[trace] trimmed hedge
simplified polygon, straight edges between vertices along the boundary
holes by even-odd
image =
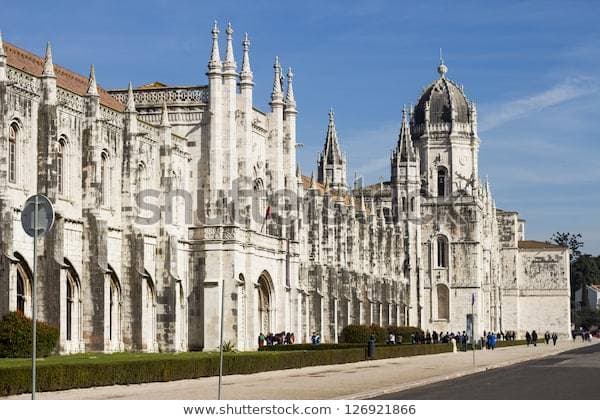
[[[100,359],[87,361],[82,359],[61,363],[38,363],[37,391],[50,391],[122,384],[132,384],[190,379],[218,375],[219,367],[219,354],[197,353],[184,358],[178,355],[159,355],[155,358],[145,358],[113,361],[109,356]],[[256,352],[224,353],[224,371],[226,375],[239,374],[248,374],[267,371],[298,368],[310,366],[340,364],[366,360],[366,345],[361,348],[350,348],[334,350],[308,351]],[[0,368],[0,396],[31,392],[31,371],[30,366],[17,365]],[[413,345],[409,346],[377,346],[374,359],[379,359],[439,353],[452,351],[451,345]]]
[[[33,327],[31,319],[26,317],[20,312],[10,312],[4,316],[0,322],[0,358],[22,358],[31,357],[32,349]],[[37,355],[40,357],[45,357],[55,352],[58,344],[59,336],[59,329],[43,322],[36,321],[36,335],[37,339],[36,344]]]
[[[368,325],[357,325],[353,324],[345,327],[342,331],[340,341],[344,343],[367,343],[373,334],[377,343],[386,343],[389,339],[389,334],[402,335],[403,339],[403,343],[407,343],[411,342],[411,335],[416,333],[420,334],[424,332],[417,327],[401,326],[396,327],[392,326],[386,327],[382,327],[376,324]]]

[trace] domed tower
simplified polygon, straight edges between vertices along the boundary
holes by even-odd
[[[447,78],[448,69],[441,58],[438,68],[439,77],[424,90],[414,109],[411,125],[411,135],[420,153],[422,188],[427,191],[427,196],[446,197],[458,193],[472,194],[478,187],[478,151],[480,142],[477,133],[477,118],[475,104],[467,99],[462,86]]]

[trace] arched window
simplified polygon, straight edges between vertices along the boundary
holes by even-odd
[[[438,268],[448,268],[448,243],[447,239],[443,236],[438,236],[436,242],[436,250],[437,258],[436,260]]]
[[[101,198],[101,202],[104,206],[109,204],[110,190],[110,181],[109,158],[108,153],[104,150],[101,154],[100,188]]]
[[[137,179],[136,180],[137,185],[138,193],[143,191],[148,188],[147,187],[147,172],[146,165],[144,162],[140,162],[138,165]]]
[[[74,286],[72,280],[69,275],[67,275],[66,282],[66,339],[70,341],[72,338],[72,326],[73,316],[74,294]]]
[[[406,199],[406,197],[402,197],[401,201],[402,205],[401,203],[402,210],[403,212],[407,210]]]
[[[449,290],[447,286],[443,284],[439,284],[436,286],[437,296],[437,318],[447,320],[449,319]]]
[[[19,271],[17,271],[17,311],[23,314],[25,313],[25,285],[24,280]]]
[[[410,201],[410,211],[413,212],[415,211],[415,199],[413,196]]]
[[[8,167],[9,175],[9,182],[16,183],[17,153],[17,140],[19,128],[17,123],[12,123],[9,128],[9,169]]]
[[[61,137],[58,143],[57,158],[56,156],[57,162],[57,168],[56,166],[57,174],[57,186],[59,194],[66,194],[65,184],[66,180],[66,177],[64,163],[64,155],[65,151],[66,141],[65,137]]]
[[[447,170],[445,167],[440,167],[438,168],[437,177],[438,177],[437,182],[438,189],[437,193],[438,197],[445,197],[447,194],[448,175]]]

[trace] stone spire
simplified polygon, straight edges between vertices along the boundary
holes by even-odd
[[[6,63],[6,56],[3,45],[2,34],[1,29],[0,32],[0,82],[3,82],[7,80]]]
[[[330,109],[329,114],[329,120],[325,143],[324,152],[325,157],[328,162],[341,162],[343,158],[339,144],[334,118],[334,114],[333,109]]]
[[[249,51],[250,42],[247,33],[245,33],[244,38],[242,43],[243,47],[243,58],[240,76],[240,80],[241,84],[253,84],[253,74],[251,70],[250,64]]]
[[[215,21],[211,32],[212,34],[212,47],[211,56],[208,65],[209,73],[220,72],[222,66],[220,57],[218,41],[219,30],[218,26],[217,21]]]
[[[314,172],[311,172],[310,184],[309,188],[312,190],[317,189],[315,180],[314,176]]]
[[[334,114],[332,109],[329,110],[329,122],[323,152],[320,153],[318,164],[318,181],[322,183],[328,182],[334,189],[346,190],[346,160],[344,155],[342,154],[338,139],[334,118]]]
[[[171,127],[171,125],[169,119],[168,109],[167,106],[166,101],[163,101],[160,126],[163,127]]]
[[[231,23],[228,23],[226,30],[227,41],[226,54],[225,60],[223,63],[223,72],[235,73],[237,65],[234,58],[233,47],[233,29]]]
[[[407,115],[407,111],[405,106],[402,112],[402,121],[400,133],[398,143],[397,149],[400,156],[400,162],[415,161],[415,153],[411,137],[409,125]]]
[[[49,41],[47,44],[43,70],[42,76],[45,77],[56,77],[55,75],[53,62],[52,55],[52,51],[51,44]]]
[[[283,98],[281,82],[281,68],[278,56],[275,57],[275,62],[273,66],[274,70],[274,76],[273,87],[271,97],[271,104],[283,104]]]
[[[136,110],[133,92],[132,84],[133,83],[129,82],[127,98],[126,109],[127,112],[136,112]]]
[[[287,73],[287,91],[285,100],[286,106],[286,111],[291,112],[296,110],[296,103],[294,95],[293,86],[293,77],[294,75],[290,66]]]
[[[95,74],[95,69],[93,63],[90,68],[90,72],[89,79],[88,83],[87,96],[99,96]]]

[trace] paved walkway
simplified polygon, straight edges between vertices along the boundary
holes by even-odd
[[[449,353],[414,357],[369,361],[339,365],[321,366],[244,375],[225,376],[223,380],[223,399],[242,400],[267,399],[363,399],[411,388],[511,364],[547,356],[588,345],[579,340],[575,342],[559,342],[556,346],[541,344],[536,347],[518,346],[510,348],[499,348],[493,351],[477,351],[475,367],[472,360],[472,352]],[[201,400],[216,399],[218,377],[135,385],[122,385],[54,392],[38,393],[38,399],[107,399],[158,400],[165,399],[188,400]],[[30,394],[22,394],[9,399],[30,399]]]

